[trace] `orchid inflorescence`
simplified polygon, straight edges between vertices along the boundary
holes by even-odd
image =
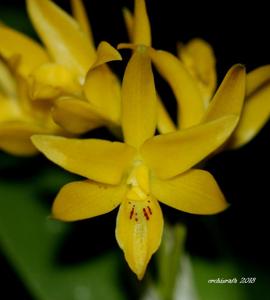
[[[124,18],[130,41],[118,45],[118,49],[129,48],[133,53],[126,67],[122,83],[107,63],[122,60],[120,53],[108,43],[103,41],[95,48],[90,25],[82,1],[71,0],[73,18],[49,0],[27,0],[27,9],[31,20],[43,44],[42,45],[3,24],[0,25],[0,149],[10,154],[22,156],[35,154],[39,151],[52,161],[69,171],[84,176],[86,180],[69,183],[62,188],[55,199],[52,210],[53,218],[65,221],[73,221],[94,217],[111,211],[120,205],[116,223],[116,238],[130,267],[139,279],[143,278],[148,262],[161,243],[163,228],[162,212],[158,201],[181,211],[196,214],[214,214],[225,210],[228,205],[214,177],[208,172],[197,167],[198,163],[221,150],[238,148],[251,140],[268,120],[270,105],[270,66],[259,67],[246,75],[244,66],[237,64],[232,66],[216,91],[217,79],[213,50],[206,41],[196,38],[185,44],[178,44],[178,57],[166,51],[154,49],[151,44],[151,30],[144,0],[135,0],[134,14],[124,8]],[[152,64],[171,88],[177,101],[178,111],[176,125],[166,110],[155,86]],[[123,136],[123,142],[98,139],[83,139],[78,136],[102,125]]]

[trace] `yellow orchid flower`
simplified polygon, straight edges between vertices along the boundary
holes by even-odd
[[[28,86],[25,79],[19,72],[16,66],[12,65],[14,62],[3,60],[5,59],[0,59],[0,149],[14,155],[32,155],[38,152],[29,138],[34,134],[40,133],[62,133],[62,130],[52,121],[49,107],[32,102],[28,93]],[[22,68],[20,64],[18,65]]]
[[[269,119],[270,113],[270,66],[266,65],[258,68],[247,74],[246,91],[246,96],[241,117],[238,125],[227,146],[230,148],[238,148],[249,142],[256,135]],[[209,102],[213,95],[216,84],[216,78],[215,57],[212,47],[205,41],[201,39],[194,39],[185,45],[178,45],[178,56],[181,60],[186,68],[197,83],[204,101]]]
[[[130,42],[134,45],[140,45],[151,46],[151,29],[149,20],[146,9],[145,0],[134,0],[134,17],[128,8],[123,8],[123,14]],[[171,132],[177,130],[177,129],[170,117],[162,101],[158,95],[158,112],[157,127],[159,131],[163,133],[167,132]]]
[[[27,8],[31,20],[46,48],[44,48],[23,34],[15,31],[5,25],[0,27],[0,37],[3,41],[0,46],[0,54],[6,59],[19,61],[18,71],[27,81],[29,88],[29,95],[32,101],[37,102],[39,106],[53,107],[53,118],[55,122],[69,132],[78,134],[100,126],[106,125],[111,127],[120,126],[120,84],[117,78],[106,64],[108,61],[121,59],[120,54],[107,43],[102,42],[96,51],[91,36],[91,30],[81,1],[72,1],[73,14],[78,18],[78,22],[49,0],[27,0]]]
[[[67,130],[75,134],[82,133],[97,127],[105,125],[110,126],[120,126],[120,84],[117,78],[106,64],[109,61],[121,59],[121,55],[107,43],[102,42],[96,51],[93,40],[91,28],[81,0],[71,1],[72,9],[75,20],[52,2],[48,0],[27,0],[27,7],[30,18],[33,24],[54,62],[61,66],[69,70],[64,85],[69,88],[65,90],[65,94],[56,101],[53,110],[53,117],[55,122]],[[45,66],[41,66],[41,75],[34,78],[40,77],[43,84],[47,77],[51,77]],[[71,83],[75,76],[77,85]],[[57,75],[55,82],[60,83]],[[81,85],[78,89],[78,83]]]
[[[178,128],[185,128],[197,124],[203,120],[207,120],[207,116],[210,104],[213,98],[217,83],[216,62],[212,47],[204,40],[196,38],[185,45],[178,44],[178,55],[179,59],[164,51],[155,51],[153,62],[162,75],[169,83],[172,88],[177,100],[178,106]],[[247,74],[246,89],[246,97],[243,106],[239,123],[230,140],[225,147],[229,148],[237,148],[249,142],[259,131],[269,119],[270,111],[270,66],[266,65],[258,68]],[[148,45],[151,43],[151,36],[150,25],[147,14],[144,0],[135,0],[135,8],[134,15],[126,8],[123,10],[124,18],[128,33],[131,41],[135,41]],[[174,131],[176,128],[172,125],[168,115],[164,118],[160,113],[158,130],[163,133]],[[233,107],[238,106],[238,112],[240,112],[242,103],[234,103],[232,98],[227,105],[226,113],[233,113]],[[238,67],[234,65],[225,77],[227,81],[233,82],[232,74]],[[229,97],[225,97],[227,102]],[[231,80],[227,79],[231,76]],[[231,111],[228,109],[232,107]]]
[[[51,160],[67,170],[88,178],[87,180],[69,183],[62,188],[56,198],[53,205],[53,217],[65,221],[73,221],[97,216],[108,212],[120,205],[116,225],[116,238],[131,269],[136,273],[138,278],[142,279],[151,256],[159,247],[162,235],[163,225],[163,217],[158,201],[182,211],[197,214],[211,214],[219,212],[225,209],[227,205],[223,195],[211,174],[205,171],[191,168],[223,144],[230,135],[238,122],[238,116],[234,115],[225,116],[192,128],[162,135],[154,136],[157,118],[157,99],[148,47],[138,46],[134,50],[125,72],[122,87],[122,122],[124,138],[124,143],[93,139],[70,139],[62,137],[39,135],[33,136],[32,140],[36,147]]]

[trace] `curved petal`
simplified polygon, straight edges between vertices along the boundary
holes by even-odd
[[[247,89],[247,93],[241,117],[239,123],[230,140],[230,143],[226,146],[229,148],[237,148],[242,146],[250,141],[256,135],[269,119],[270,115],[270,65],[265,65],[254,70],[247,74],[247,80],[246,85]]]
[[[63,97],[55,101],[52,111],[52,116],[55,122],[66,130],[72,133],[76,134],[80,134],[104,125],[111,124],[114,122],[109,119],[99,110],[94,106],[89,103],[73,97]]]
[[[98,46],[96,55],[96,59],[92,66],[91,65],[91,69],[95,68],[109,62],[113,61],[122,60],[121,54],[112,46],[107,42],[105,41],[101,41]]]
[[[6,26],[0,26],[0,41],[1,39],[0,48],[0,52],[2,56],[8,59],[14,56],[19,56],[20,58],[19,70],[23,75],[27,75],[38,66],[41,64],[49,61],[48,55],[42,47],[36,42],[25,35],[14,30]]]
[[[158,112],[157,121],[157,128],[159,131],[162,134],[176,131],[177,129],[170,116],[162,102],[162,101],[158,96],[157,107]]]
[[[245,91],[246,75],[244,66],[237,64],[232,67],[227,73],[224,79],[213,98],[207,110],[203,119],[203,122],[207,122],[212,121],[223,116],[233,114],[240,116],[242,109],[245,96]]]
[[[83,88],[85,95],[89,102],[95,106],[100,110],[105,112],[108,117],[118,124],[120,123],[121,95],[121,90],[120,83],[117,77],[109,68],[105,63],[115,60],[121,60],[121,57],[118,51],[111,46],[107,42],[102,42],[98,48],[97,55],[97,59],[94,64],[92,68],[88,71]]]
[[[116,185],[116,186],[98,183],[89,180],[74,182],[64,185],[58,194],[53,204],[52,211],[54,218],[64,221],[75,221],[95,217],[110,212],[115,208],[123,201],[126,190],[125,185]]]
[[[93,48],[95,48],[95,45],[91,27],[84,5],[82,0],[71,0],[71,3],[72,13],[74,17],[78,22],[80,25],[82,29],[87,35],[90,41]]]
[[[14,100],[14,99],[3,96],[0,93],[0,122],[9,121],[10,121],[15,118],[21,117],[20,110],[17,104]]]
[[[13,155],[24,156],[30,156],[38,153],[38,151],[31,142],[30,137],[34,134],[42,133],[46,131],[45,130],[33,124],[20,121],[13,121],[9,122],[5,122],[0,124],[0,149],[4,150],[4,151]]]
[[[257,68],[247,74],[246,81],[246,91],[247,97],[248,97],[259,89],[265,84],[269,81],[270,77],[270,65],[266,65]]]
[[[240,120],[227,146],[229,148],[237,148],[242,146],[250,141],[262,128],[270,118],[270,81],[256,92],[254,92],[248,97],[246,99]]]
[[[153,194],[157,199],[165,204],[181,211],[182,211],[194,214],[214,214],[222,211],[226,209],[228,205],[217,183],[212,175],[208,172],[201,170],[197,170],[193,169],[186,172],[171,179],[165,180],[161,180],[155,177],[151,177],[151,189]]]
[[[137,148],[139,148],[145,140],[153,136],[156,128],[157,116],[157,97],[155,88],[153,75],[151,67],[151,63],[147,48],[143,46],[138,46],[130,60],[126,68],[122,85],[122,122],[124,138],[127,143]]]
[[[151,46],[151,31],[150,24],[147,13],[146,9],[145,0],[135,0],[134,19],[133,37],[133,41],[132,42],[137,45],[140,45]]]
[[[113,142],[95,139],[70,139],[62,137],[40,135],[36,135],[32,137],[33,144],[48,158],[57,164],[69,171],[103,183],[112,184],[119,184],[131,162],[136,151],[131,147],[125,144],[118,142]]]
[[[117,218],[116,231],[116,238],[120,247],[124,252],[125,258],[129,266],[139,279],[143,278],[147,265],[152,255],[159,247],[161,241],[163,229],[163,216],[158,202],[154,198],[149,198],[148,201],[133,201],[126,200],[121,204]]]
[[[9,96],[14,97],[16,94],[16,87],[15,80],[12,75],[10,71],[6,62],[0,58],[0,94],[3,94],[4,96],[11,97]]]
[[[129,40],[131,43],[133,40],[133,35],[134,21],[134,17],[130,10],[128,8],[124,7],[122,11],[126,29],[128,34]]]
[[[178,44],[178,56],[182,61],[190,73],[197,82],[204,101],[207,106],[212,97],[214,92],[216,88],[217,81],[216,66],[216,62],[214,53],[211,45],[204,40],[199,38],[195,38],[190,41],[184,45]]]
[[[201,119],[205,112],[205,107],[203,102],[202,97],[196,82],[188,72],[181,61],[176,57],[168,52],[159,50],[153,50],[153,48],[150,52],[151,58],[154,64],[158,71],[162,76],[168,82],[172,89],[177,101],[178,105],[178,110],[179,114],[178,117],[178,121],[180,128],[187,128],[197,124],[201,121]]]
[[[238,117],[230,115],[211,122],[187,129],[171,133],[156,136],[146,141],[141,149],[141,153],[145,162],[154,172],[159,178],[166,179],[170,178],[184,172],[192,167],[218,148],[229,138],[238,121]]]
[[[77,22],[51,1],[47,0],[27,0],[27,7],[29,15],[34,26],[52,56],[56,62],[64,65],[72,69],[79,77],[81,81],[83,78],[95,59],[95,50],[84,32],[80,28]]]

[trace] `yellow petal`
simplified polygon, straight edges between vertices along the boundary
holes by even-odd
[[[157,105],[156,103],[157,99],[150,59],[146,47],[140,46],[135,51],[128,64],[125,72],[122,87],[122,122],[124,138],[127,143],[137,148],[139,148],[144,141],[154,135],[157,118]]]
[[[34,134],[41,133],[45,131],[43,129],[33,124],[20,121],[13,121],[0,124],[0,149],[1,149],[13,155],[24,156],[34,155],[38,152],[32,143],[30,137]]]
[[[59,64],[51,63],[46,63],[37,68],[31,75],[31,82],[30,95],[33,100],[40,99],[52,99],[58,97],[62,94],[68,94],[79,95],[81,91],[81,87],[74,74],[71,70],[64,66]]]
[[[19,107],[14,99],[8,97],[2,96],[0,93],[0,122],[9,121],[13,119],[16,119],[21,116]]]
[[[1,55],[7,59],[16,56],[20,57],[19,71],[24,75],[28,75],[31,71],[41,64],[49,61],[49,57],[43,48],[37,43],[33,40],[21,33],[15,31],[15,30],[11,29],[6,26],[0,26],[0,38],[1,42],[0,45],[0,51]]]
[[[14,97],[16,94],[16,88],[15,81],[12,75],[6,62],[0,58],[0,94],[10,97]]]
[[[171,118],[169,114],[166,110],[165,106],[163,105],[162,101],[158,96],[157,108],[158,112],[157,121],[157,127],[160,133],[167,133],[176,131],[176,127]]]
[[[178,46],[178,55],[190,73],[197,82],[205,103],[208,104],[210,99],[211,99],[216,87],[217,81],[216,66],[216,62],[214,53],[211,45],[202,39],[196,38],[190,41],[185,45]]]
[[[78,22],[80,25],[82,29],[87,35],[91,43],[93,48],[95,48],[94,40],[90,23],[82,0],[71,0],[71,3],[72,13],[74,17]]]
[[[132,42],[137,45],[140,45],[151,46],[151,31],[150,24],[147,13],[146,9],[145,0],[135,0],[134,19],[133,37],[133,41]]]
[[[246,92],[247,96],[249,96],[253,93],[257,91],[262,86],[268,82],[270,78],[270,65],[266,65],[257,68],[247,74],[246,83]]]
[[[133,33],[134,23],[134,19],[133,15],[129,9],[125,7],[124,9],[123,7],[123,15],[125,24],[129,39],[132,43],[133,39]]]
[[[77,22],[51,1],[47,0],[27,0],[27,9],[34,26],[51,55],[57,63],[63,64],[73,70],[79,77],[81,81],[83,78],[95,59],[95,51],[87,36],[80,28]]]
[[[97,55],[97,59],[92,67],[87,74],[85,82],[83,88],[85,95],[89,102],[95,106],[106,115],[115,122],[119,124],[120,122],[121,97],[121,93],[120,82],[116,76],[109,68],[105,63],[115,60],[121,60],[121,57],[118,51],[111,46],[107,42],[102,42],[98,48]]]
[[[237,148],[242,146],[250,141],[257,134],[270,118],[270,81],[264,85],[259,88],[248,97],[246,99],[240,120],[229,142],[228,147],[231,148]]]
[[[158,202],[154,199],[149,197],[147,201],[133,201],[127,199],[121,204],[117,219],[116,230],[116,236],[118,244],[124,252],[125,258],[129,266],[139,279],[143,278],[147,265],[152,255],[159,247],[161,241],[163,229],[163,216]]]
[[[141,150],[142,155],[145,162],[154,172],[159,178],[165,179],[170,178],[184,172],[199,162],[222,145],[230,136],[238,121],[238,117],[231,115],[218,119],[214,121],[191,128],[171,133],[156,136],[146,141],[142,147]]]
[[[201,170],[197,170],[193,169],[186,172],[171,179],[165,180],[161,180],[155,177],[152,177],[151,184],[151,189],[154,196],[160,201],[167,205],[184,212],[195,214],[214,214],[225,210],[228,206],[220,189],[213,176],[208,172]]]
[[[103,183],[112,184],[119,184],[135,153],[135,150],[131,147],[125,144],[118,142],[111,142],[103,140],[93,139],[70,139],[61,137],[36,135],[32,137],[33,144],[52,161],[69,171]]]
[[[83,133],[101,126],[113,123],[113,121],[109,119],[99,110],[94,106],[89,103],[73,97],[62,97],[55,102],[52,112],[52,115],[55,122],[66,130],[72,133],[79,134]]]
[[[223,81],[218,89],[207,110],[203,119],[203,122],[208,122],[224,116],[226,115],[233,114],[240,116],[242,110],[245,93],[245,87],[246,77],[245,68],[241,65],[237,64],[232,67],[227,73]]]
[[[115,208],[123,201],[126,189],[126,185],[116,185],[116,186],[98,183],[88,180],[84,181],[74,182],[65,185],[58,194],[53,204],[52,213],[53,211],[53,217],[63,221],[75,221],[95,217],[110,212]]]
[[[228,145],[229,148],[237,148],[244,145],[252,139],[256,135],[269,119],[270,113],[270,65],[265,65],[254,70],[247,74],[247,78],[246,87],[247,87],[246,96],[242,113],[239,123],[233,135],[232,136]]]
[[[98,46],[96,55],[96,59],[91,68],[92,69],[109,62],[113,61],[122,60],[122,58],[119,52],[107,42],[106,41],[102,41]]]
[[[173,91],[177,101],[179,110],[178,121],[180,128],[186,128],[190,127],[199,123],[205,111],[205,109],[201,94],[195,80],[192,77],[188,72],[181,61],[179,60],[173,55],[168,52],[159,50],[160,51],[152,50],[150,52],[151,58],[154,64],[158,71],[170,85]]]

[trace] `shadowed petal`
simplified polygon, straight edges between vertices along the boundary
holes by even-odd
[[[157,122],[157,127],[160,133],[162,133],[162,134],[176,131],[177,129],[171,118],[164,105],[163,104],[162,100],[158,97],[157,106],[158,111]]]
[[[128,8],[124,7],[122,11],[123,12],[123,16],[125,24],[129,39],[132,43],[133,39],[133,35],[134,21],[134,17],[130,10]]]
[[[247,93],[241,118],[237,127],[232,136],[228,145],[229,148],[237,148],[242,146],[250,141],[261,129],[269,119],[270,115],[270,65],[265,65],[254,70],[247,74],[247,81],[246,85],[247,89]]]
[[[150,52],[151,58],[154,64],[158,71],[164,78],[168,82],[172,89],[176,98],[178,105],[178,121],[180,128],[185,128],[190,127],[199,123],[202,117],[205,112],[205,107],[203,102],[202,97],[196,82],[188,72],[182,62],[176,57],[168,52],[159,50],[153,50],[153,48]]]
[[[18,56],[20,61],[19,70],[23,75],[27,75],[38,66],[41,64],[49,61],[49,57],[43,48],[36,42],[25,35],[14,30],[6,26],[0,26],[0,41],[1,39],[0,47],[0,51],[1,55],[7,59],[12,58],[10,57]]]
[[[242,146],[250,141],[259,132],[269,119],[270,115],[270,81],[267,82],[247,97],[244,106],[242,113],[241,118],[229,142],[228,147],[231,148],[237,148]]]
[[[90,23],[82,0],[71,0],[71,3],[72,13],[74,17],[78,22],[80,25],[82,29],[87,35],[91,43],[93,48],[95,48],[95,46],[92,31]]]
[[[217,82],[216,67],[216,62],[214,53],[211,45],[202,39],[196,38],[189,41],[186,45],[178,44],[178,55],[190,73],[197,82],[205,103],[207,106],[212,97],[216,87]]]
[[[98,183],[88,180],[84,181],[74,182],[65,185],[58,194],[53,204],[52,211],[53,217],[63,221],[75,221],[95,217],[109,212],[119,205],[123,201],[126,189],[125,185],[117,185],[115,186]]]
[[[5,122],[0,124],[0,149],[1,149],[13,155],[24,156],[28,156],[33,155],[38,153],[37,149],[32,143],[30,137],[34,134],[42,133],[46,131],[43,129],[33,124],[20,121],[12,121],[10,122]]]
[[[103,183],[112,184],[118,184],[121,180],[135,154],[134,148],[119,142],[111,142],[103,140],[93,139],[68,139],[68,138],[45,135],[36,135],[32,137],[33,144],[51,160],[69,171]]]
[[[119,124],[120,122],[121,98],[121,92],[120,83],[117,77],[110,69],[106,64],[107,62],[117,60],[122,60],[121,56],[118,51],[106,42],[101,42],[98,48],[97,53],[97,58],[92,67],[88,72],[86,76],[85,82],[83,88],[85,95],[89,102],[95,106],[100,110],[104,112],[104,114],[108,115],[110,119]]]
[[[195,170],[190,170],[182,174],[167,180],[161,180],[155,177],[151,177],[151,189],[154,196],[160,201],[169,206],[182,211],[194,214],[214,214],[225,210],[228,206],[222,193],[212,175],[206,171],[193,169]]]
[[[81,80],[83,78],[95,59],[95,50],[92,45],[87,36],[81,29],[77,22],[51,1],[47,0],[27,0],[27,7],[29,15],[34,26],[52,56],[56,62],[64,65],[74,70]]]
[[[73,97],[64,97],[57,100],[54,104],[52,111],[52,115],[55,122],[68,131],[72,133],[79,134],[84,133],[95,128],[114,123],[110,119],[94,106],[90,103],[81,100]]]

